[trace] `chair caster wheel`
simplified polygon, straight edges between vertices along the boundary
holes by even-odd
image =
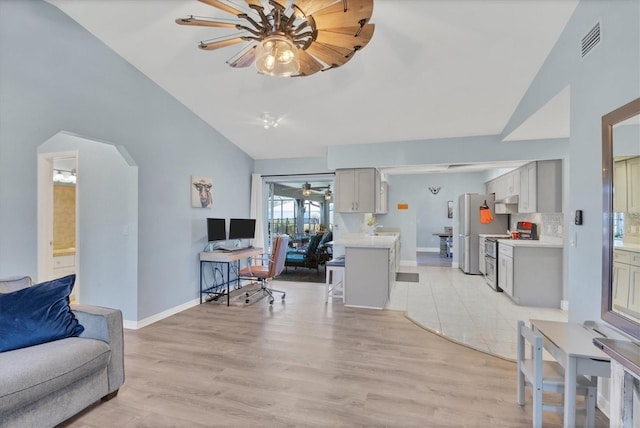
[[[274,301],[273,299],[269,301],[270,306],[271,305],[275,302]]]
[[[248,299],[246,299],[245,302],[247,304],[251,301]]]

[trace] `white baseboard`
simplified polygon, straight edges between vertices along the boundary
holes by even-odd
[[[569,303],[567,300],[561,300],[561,309],[564,311],[568,311]]]
[[[452,262],[452,263],[451,267],[454,268],[459,268],[459,263],[457,262]]]
[[[139,321],[123,320],[123,328],[128,329],[136,330],[144,327],[178,313],[198,305],[200,304],[200,300],[201,299],[197,298],[183,304],[166,310],[160,313],[156,314],[152,316]]]
[[[438,247],[417,247],[416,250],[416,252],[440,252],[440,248]]]
[[[415,260],[401,260],[400,262],[400,266],[413,266],[413,267],[417,266],[417,261]]]

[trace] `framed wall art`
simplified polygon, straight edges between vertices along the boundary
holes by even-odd
[[[191,199],[193,208],[211,208],[213,203],[212,194],[212,179],[210,178],[196,176],[192,176],[191,183]]]
[[[453,218],[453,201],[448,201],[447,204],[447,217],[449,218]]]

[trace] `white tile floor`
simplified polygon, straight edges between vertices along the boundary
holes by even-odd
[[[457,268],[424,266],[415,267],[403,266],[399,269],[403,272],[415,272],[419,274],[419,283],[397,282],[392,292],[388,309],[406,311],[407,317],[418,324],[453,340],[470,346],[476,349],[513,360],[516,358],[517,320],[542,319],[567,321],[568,313],[559,309],[517,306],[506,294],[493,291],[480,275],[467,275]]]

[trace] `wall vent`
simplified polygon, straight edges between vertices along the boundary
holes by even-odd
[[[587,33],[581,40],[581,58],[585,57],[600,43],[601,39],[600,22],[597,22]]]

